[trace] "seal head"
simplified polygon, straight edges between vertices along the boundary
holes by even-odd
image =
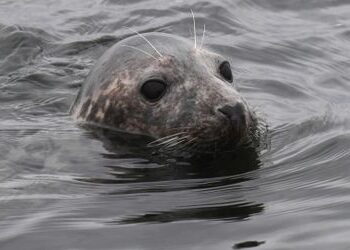
[[[205,150],[217,149],[224,145],[237,145],[249,136],[249,132],[255,121],[255,115],[249,108],[246,102],[234,87],[232,73],[229,61],[222,56],[203,48],[195,48],[192,42],[182,37],[161,33],[147,33],[142,35],[132,36],[117,43],[105,52],[91,71],[80,91],[72,107],[71,112],[74,118],[80,123],[136,134],[148,135],[156,139],[151,145],[160,147],[167,150]]]

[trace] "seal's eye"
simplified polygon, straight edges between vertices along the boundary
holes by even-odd
[[[167,86],[166,83],[160,80],[149,80],[144,83],[141,88],[141,93],[147,100],[151,102],[155,102],[159,100],[164,94]]]
[[[233,77],[231,69],[229,62],[225,61],[219,66],[219,72],[223,78],[229,82],[232,82],[233,81]]]

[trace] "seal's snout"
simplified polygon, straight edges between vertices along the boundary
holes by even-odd
[[[238,102],[233,106],[229,105],[226,105],[218,109],[231,123],[234,128],[238,131],[239,131],[244,128],[245,128],[247,123],[245,113],[245,108],[243,104]]]

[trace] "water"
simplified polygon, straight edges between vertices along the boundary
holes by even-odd
[[[350,249],[350,187],[349,183],[350,141],[350,3],[344,0],[281,1],[277,0],[193,1],[131,1],[101,0],[97,1],[3,0],[0,4],[0,243],[1,249],[238,249],[249,247],[257,249]],[[191,37],[192,27],[190,9],[195,11],[199,36],[202,26],[206,23],[205,45],[229,56],[238,88],[241,92],[266,120],[269,126],[268,147],[258,154],[251,152],[235,160],[227,159],[202,168],[186,162],[164,162],[150,161],[146,156],[123,147],[115,149],[74,124],[67,111],[85,77],[98,57],[114,43],[131,34],[122,26],[129,26],[141,32],[160,31]],[[237,169],[246,167],[246,172]]]

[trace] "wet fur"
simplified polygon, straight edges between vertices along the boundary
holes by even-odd
[[[236,145],[249,136],[251,129],[255,124],[255,114],[251,111],[243,98],[230,83],[226,82],[218,73],[219,63],[228,60],[219,55],[204,49],[194,48],[191,42],[181,37],[160,33],[148,33],[143,36],[153,43],[161,54],[157,54],[140,36],[134,36],[117,43],[106,52],[97,63],[90,73],[73,106],[71,112],[74,118],[79,122],[136,134],[149,135],[157,140],[152,145],[168,150],[186,150],[200,148],[217,148],[217,146],[231,143]],[[165,95],[156,103],[149,103],[140,93],[141,84],[151,78],[159,78],[165,81],[169,86]],[[241,130],[233,129],[231,125],[227,120],[217,109],[225,105],[233,105],[238,102],[244,103],[247,122]],[[142,53],[132,48],[134,47],[147,53]]]

